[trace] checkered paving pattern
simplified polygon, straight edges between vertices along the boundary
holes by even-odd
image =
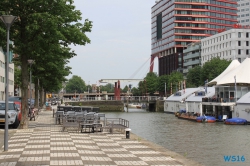
[[[91,133],[79,133],[72,129],[62,132],[62,125],[55,125],[55,122],[50,111],[42,111],[36,121],[30,121],[31,129],[19,130],[9,139],[9,148],[8,152],[3,152],[3,146],[0,155],[0,166],[43,166],[66,165],[68,166],[73,165],[96,166],[121,166],[140,165],[144,166],[148,165],[155,166],[181,166],[183,164],[174,159],[169,156],[165,156],[159,152],[153,150],[140,142],[129,139],[125,139],[125,134],[115,133],[116,134],[111,134],[103,132]]]

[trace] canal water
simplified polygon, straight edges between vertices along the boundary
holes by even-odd
[[[179,119],[172,114],[155,112],[151,112],[141,109],[129,109],[129,112],[119,112],[105,113],[107,118],[122,118],[128,120],[133,133],[147,140],[162,146],[170,150],[178,153],[188,158],[196,161],[204,165],[208,166],[212,165],[216,166],[237,165],[250,165],[250,125],[225,125],[222,123],[200,123]],[[225,161],[226,156],[228,156],[228,161]],[[230,161],[229,156],[231,156]],[[235,156],[235,158],[231,157]]]

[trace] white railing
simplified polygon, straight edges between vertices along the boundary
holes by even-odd
[[[113,101],[117,101],[115,100],[124,101],[128,101],[126,100],[133,101],[153,101],[162,99],[158,96],[132,96],[128,97],[126,96],[122,96],[120,97],[106,97],[108,98],[102,97],[88,97],[80,99],[75,98],[71,99],[67,98],[63,98],[64,103],[65,102],[80,101],[106,101],[104,100]]]

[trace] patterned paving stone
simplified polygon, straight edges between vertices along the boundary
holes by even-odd
[[[55,121],[50,111],[42,111],[39,115],[36,121],[30,121],[30,129],[17,130],[15,134],[9,139],[9,150],[6,152],[0,152],[0,166],[25,166],[29,165],[36,166],[76,165],[93,166],[120,166],[139,165],[164,166],[168,165],[175,166],[183,165],[181,163],[171,157],[162,155],[161,153],[153,150],[142,143],[135,140],[125,139],[125,134],[109,134],[108,132],[96,133],[78,133],[74,131],[66,131],[62,132],[62,125],[55,125]]]

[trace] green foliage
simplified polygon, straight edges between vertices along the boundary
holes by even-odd
[[[167,75],[161,75],[163,76],[159,76],[158,79],[158,91],[163,92],[165,92],[165,83],[166,85],[166,91],[168,89],[169,85],[169,76]]]
[[[195,87],[202,86],[204,85],[204,81],[208,79],[208,81],[210,81],[212,80],[222,73],[228,66],[231,62],[232,61],[229,61],[216,57],[205,63],[202,67],[198,66],[194,67],[195,68],[190,69],[187,75],[187,87]]]
[[[176,92],[177,91],[178,91],[180,83],[181,82],[183,81],[183,77],[182,73],[178,72],[172,72],[169,76],[169,81],[168,88],[171,89],[171,83],[172,85],[172,93]]]
[[[228,66],[231,62],[232,61],[228,61],[217,57],[215,58],[213,58],[208,62],[203,65],[201,73],[201,81],[202,79],[204,84],[204,81],[208,79],[210,81],[215,78],[223,72]]]
[[[129,89],[130,88],[126,85],[122,90],[123,93],[127,93]]]
[[[202,69],[201,66],[195,66],[195,67],[189,70],[187,76],[187,81],[188,79],[186,87],[197,87],[203,85],[203,82],[205,81],[201,81],[201,73]]]
[[[135,96],[141,96],[142,95],[138,88],[134,87],[131,89],[131,93]]]
[[[84,92],[84,91],[86,88],[85,82],[83,81],[81,77],[74,75],[73,75],[71,79],[69,79],[68,83],[66,85],[66,92],[69,93],[80,93]]]
[[[144,85],[146,89],[146,92],[150,94],[151,95],[152,95],[156,92],[158,85],[158,78],[157,74],[153,72],[149,72],[145,78],[144,79],[145,84]]]
[[[29,73],[30,67],[27,62],[28,59],[35,60],[35,64],[33,64],[31,69],[33,77],[33,82],[35,82],[39,79],[40,83],[39,85],[45,89],[45,92],[51,91],[49,92],[57,91],[61,88],[62,82],[66,81],[65,77],[69,75],[71,68],[67,66],[69,59],[76,55],[74,51],[70,48],[70,45],[83,45],[90,43],[90,39],[86,36],[85,32],[90,32],[92,27],[92,22],[87,19],[82,21],[80,10],[76,10],[72,0],[58,0],[54,1],[48,0],[0,0],[0,9],[1,15],[5,14],[19,17],[10,28],[10,40],[14,41],[14,46],[13,51],[20,56],[16,61],[19,61],[21,68],[21,83],[22,95],[22,112],[25,116],[27,113],[27,93]],[[0,22],[0,46],[6,46],[6,27]],[[26,122],[27,118],[22,118],[21,124],[28,126]]]
[[[100,86],[102,92],[103,91],[107,91],[107,93],[113,93],[114,91],[114,84],[113,84],[107,83],[109,84],[103,85]]]

